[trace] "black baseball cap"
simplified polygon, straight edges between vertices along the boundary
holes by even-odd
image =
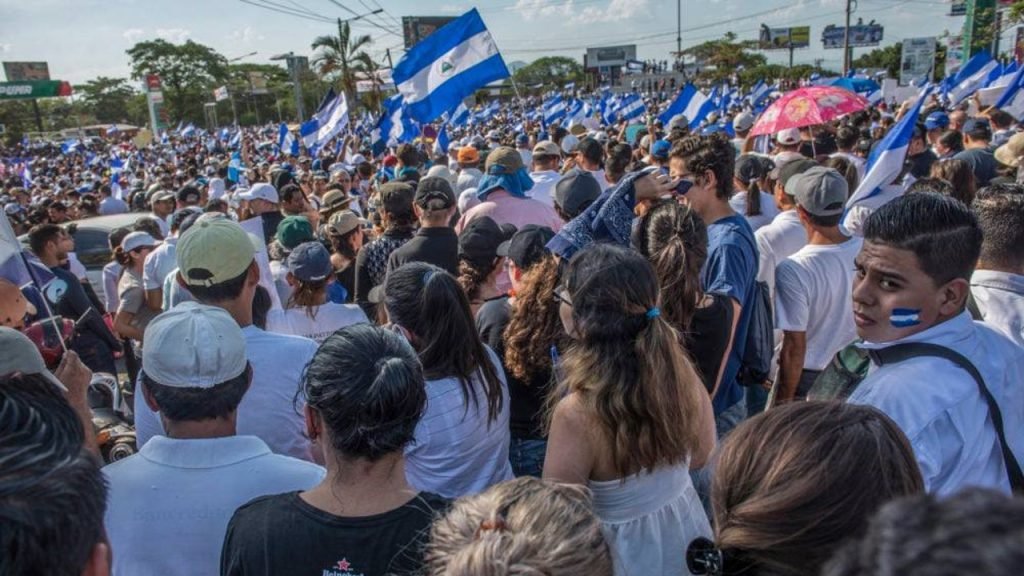
[[[476,264],[487,266],[498,257],[498,248],[506,239],[501,227],[491,218],[487,216],[480,216],[470,221],[459,236],[458,243],[458,255],[460,259],[464,259]]]
[[[572,219],[581,213],[601,195],[601,189],[599,184],[590,172],[575,169],[565,173],[555,186],[554,199],[555,203]]]
[[[449,180],[439,177],[426,177],[419,181],[416,190],[414,200],[415,204],[423,208],[429,208],[435,210],[442,210],[450,208],[456,204],[456,199]]]
[[[507,257],[520,269],[527,269],[537,262],[548,252],[546,245],[555,235],[554,231],[550,228],[531,224],[527,224],[520,229],[508,240],[497,247],[497,255]]]
[[[201,193],[195,186],[187,185],[177,191],[176,198],[179,202],[186,204],[197,204],[201,198]]]

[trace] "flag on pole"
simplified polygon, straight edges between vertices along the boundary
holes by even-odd
[[[196,133],[196,127],[191,123],[179,132],[182,137],[189,137]]]
[[[641,116],[646,112],[646,106],[640,96],[636,94],[632,94],[625,97],[621,103],[618,111],[619,119],[625,121],[632,120]]]
[[[1020,66],[1017,70],[999,99],[994,106],[1006,112],[1019,121],[1024,115],[1024,88],[1024,66]]]
[[[469,120],[470,112],[463,102],[460,101],[457,107],[451,112],[448,124],[457,127],[461,126]]]
[[[327,115],[319,123],[319,128],[316,135],[316,142],[317,146],[325,144],[347,127],[349,123],[349,109],[346,98],[344,93],[337,96]]]
[[[1001,65],[986,52],[980,52],[974,56],[952,77],[948,94],[951,103],[955,106],[973,94],[987,82],[991,73]]]
[[[412,119],[421,122],[431,122],[482,87],[494,81],[507,78],[510,74],[492,37],[475,8],[460,17],[450,22],[408,50],[404,58],[395,66],[392,77]]]
[[[227,86],[223,86],[216,88],[213,92],[215,101],[218,102],[230,99],[229,92]]]
[[[18,241],[8,217],[5,213],[0,222],[0,277],[8,280],[20,288],[36,283],[40,290],[54,278],[53,273],[31,253],[23,253],[23,245]]]
[[[299,141],[289,129],[286,123],[281,123],[279,127],[279,131],[278,148],[282,154],[289,154],[293,156],[299,156]]]
[[[436,141],[437,147],[440,152],[444,154],[448,153],[450,146],[450,139],[447,132],[447,125],[441,127],[441,129],[438,133]]]
[[[232,153],[228,166],[228,179],[236,183],[241,183],[240,179],[244,169],[242,162],[240,151],[237,150]]]
[[[371,140],[374,154],[381,154],[386,147],[393,144],[412,141],[419,133],[419,129],[415,122],[409,117],[406,107],[403,103],[401,94],[397,94],[385,101],[384,106],[385,110],[378,122],[377,127],[372,131]]]
[[[115,124],[111,124],[106,130],[106,135],[110,136],[115,134],[119,132],[119,127]]]
[[[846,204],[847,211],[854,206],[880,194],[882,187],[891,184],[902,171],[912,135],[923,104],[932,90],[926,90],[919,98],[909,113],[893,126],[870,154],[864,177]]]
[[[685,115],[689,122],[691,128],[697,126],[714,108],[713,101],[688,82],[682,89],[677,97],[659,117],[663,125],[667,125],[674,117],[681,114]]]

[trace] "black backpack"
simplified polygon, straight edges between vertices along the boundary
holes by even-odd
[[[750,309],[745,345],[737,380],[742,385],[752,387],[764,385],[769,379],[774,351],[774,320],[771,294],[767,283],[755,279],[754,294],[750,302],[746,304]],[[758,259],[757,245],[748,240],[753,249],[754,257]]]
[[[880,349],[867,350],[857,347],[855,343],[847,346],[838,352],[827,367],[819,374],[807,396],[807,400],[846,400],[866,377],[872,361],[879,366],[905,361],[911,358],[926,356],[945,358],[971,375],[987,405],[1000,446],[1012,492],[1019,494],[1024,493],[1024,473],[1006,441],[1001,411],[978,370],[966,357],[947,347],[926,343],[903,343]]]

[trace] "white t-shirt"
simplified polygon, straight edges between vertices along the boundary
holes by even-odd
[[[317,344],[310,339],[268,332],[251,325],[242,329],[246,342],[246,354],[253,371],[252,381],[238,408],[237,423],[237,434],[256,436],[265,442],[274,453],[312,461],[312,446],[305,434],[304,403],[301,399],[295,402],[296,393],[300,385],[303,369],[316,352]],[[153,437],[165,434],[158,415],[150,409],[140,393],[135,395],[135,408],[137,443],[141,447]]]
[[[204,439],[173,439],[161,436],[152,439],[135,455],[108,465],[103,470],[109,484],[105,525],[113,553],[112,573],[117,576],[219,575],[220,554],[228,523],[237,508],[256,497],[312,488],[323,479],[325,472],[321,466],[272,453],[265,443],[252,435]]]
[[[282,262],[277,260],[270,260],[269,266],[272,277],[273,283],[279,296],[282,306],[286,306],[289,299],[292,293],[292,287],[288,284],[287,279],[288,270],[286,265]]]
[[[328,302],[316,308],[315,319],[311,318],[307,313],[305,308],[273,309],[267,314],[267,330],[271,332],[300,336],[311,339],[319,344],[336,331],[349,325],[369,322],[364,312],[358,305]]]
[[[528,167],[532,165],[532,151],[528,149],[517,149],[521,157],[523,164]]]
[[[164,242],[149,253],[146,257],[143,270],[143,286],[146,291],[162,289],[166,276],[177,268],[176,259],[176,237],[167,237]]]
[[[493,485],[513,478],[509,457],[510,436],[509,421],[510,417],[509,394],[503,370],[497,358],[490,348],[486,348],[502,385],[502,407],[495,421],[488,423],[486,398],[479,375],[474,380],[478,401],[476,405],[465,398],[460,382],[454,378],[427,381],[427,410],[415,428],[414,442],[405,449],[407,481],[418,490],[432,492],[448,498],[454,498],[478,493]]]
[[[761,214],[752,216],[745,215],[746,209],[747,195],[747,191],[738,191],[730,198],[729,203],[732,208],[736,213],[744,216],[748,223],[755,232],[759,229],[771,223],[779,213],[778,207],[776,205],[773,196],[763,191],[759,192]]]
[[[597,169],[599,170],[588,171],[597,181],[600,187],[602,192],[608,189],[611,185],[606,178],[606,174],[604,169]]]
[[[848,161],[856,168],[858,176],[858,181],[863,180],[865,174],[866,160],[863,158],[854,154],[846,152],[837,152],[830,155],[830,158],[834,158],[838,157],[846,159]]]
[[[477,188],[479,183],[483,176],[483,174],[478,168],[464,168],[466,169],[461,169],[456,183],[455,192],[458,194],[470,188]]]
[[[780,212],[771,223],[757,230],[755,234],[759,255],[759,266],[757,280],[766,282],[770,290],[774,291],[776,265],[785,259],[794,254],[804,246],[808,240],[806,231],[795,209]]]
[[[102,271],[103,293],[104,304],[107,312],[112,314],[116,312],[119,305],[118,288],[120,274],[123,266],[115,260],[108,263],[104,266]]]
[[[852,290],[854,275],[854,259],[861,249],[862,239],[852,238],[839,245],[807,245],[778,265],[775,277],[775,305],[776,327],[782,331],[806,332],[806,348],[804,368],[810,370],[820,370],[826,367],[837,351],[857,339],[852,310]]]
[[[557,171],[551,170],[544,170],[546,171],[533,172],[529,175],[534,182],[533,188],[527,193],[529,197],[553,208],[554,204],[553,196],[557,182],[560,180],[561,176]]]

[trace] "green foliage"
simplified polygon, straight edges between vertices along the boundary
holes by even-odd
[[[181,120],[199,122],[203,119],[203,103],[208,100],[207,93],[227,80],[229,67],[226,58],[209,47],[189,40],[179,46],[161,39],[137,43],[127,51],[130,61],[132,79],[143,80],[147,74],[156,74],[160,76],[168,108],[173,121]]]
[[[138,125],[145,122],[145,115],[141,118],[133,117],[132,100],[138,100],[140,94],[125,78],[110,78],[101,76],[73,88],[75,93],[81,95],[82,112],[91,115],[96,123],[127,123]]]
[[[728,78],[742,66],[745,69],[762,67],[766,65],[767,59],[764,55],[753,51],[757,48],[758,41],[737,41],[735,33],[729,32],[721,39],[708,41],[683,50],[683,55],[692,57],[702,66],[702,77],[707,76],[709,80],[717,81]]]
[[[312,41],[311,48],[317,51],[311,62],[315,70],[322,78],[335,82],[346,95],[348,101],[352,102],[356,93],[356,81],[360,74],[366,74],[369,69],[376,69],[375,63],[365,50],[372,42],[372,38],[368,35],[353,36],[348,22],[341,22],[338,27],[338,35],[319,36]]]
[[[898,42],[894,44],[886,47],[874,49],[867,53],[857,57],[852,62],[852,67],[856,69],[867,68],[886,70],[890,78],[899,78],[900,72],[902,43]]]
[[[512,77],[522,90],[538,85],[543,85],[544,89],[561,88],[565,83],[581,81],[584,77],[584,71],[582,65],[573,59],[564,57],[542,57],[518,70]]]

